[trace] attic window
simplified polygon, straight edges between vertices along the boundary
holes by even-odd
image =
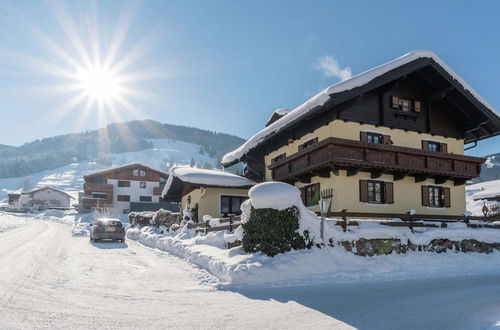
[[[397,109],[406,112],[417,112],[417,113],[421,112],[421,102],[419,101],[402,98],[400,98],[396,96],[392,96],[391,99],[391,106],[393,109]]]

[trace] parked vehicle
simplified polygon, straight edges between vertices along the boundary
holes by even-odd
[[[90,235],[90,241],[95,242],[106,239],[113,240],[111,241],[117,240],[123,242],[125,241],[125,230],[123,225],[120,220],[114,219],[98,219],[95,224],[91,224]]]

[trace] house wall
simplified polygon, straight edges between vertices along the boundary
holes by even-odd
[[[140,196],[151,196],[152,197],[152,203],[158,203],[159,202],[159,195],[154,195],[154,192],[153,191],[155,187],[159,187],[160,186],[160,182],[158,181],[157,182],[151,182],[151,181],[131,181],[131,180],[123,180],[123,181],[129,181],[130,182],[130,187],[118,187],[118,181],[122,181],[122,180],[117,180],[117,179],[109,179],[107,180],[108,184],[110,184],[113,185],[113,210],[115,213],[123,213],[124,211],[130,210],[130,202],[142,202],[140,201]],[[130,196],[130,202],[118,201],[118,195],[127,195]],[[140,182],[146,182],[146,188],[140,188]]]
[[[182,197],[181,204],[183,210],[187,205],[189,209],[194,207],[197,202],[198,204],[198,218],[200,222],[205,214],[216,218],[223,216],[220,209],[220,197],[223,195],[228,196],[241,196],[248,197],[248,189],[230,188],[218,188],[209,187],[205,188],[200,188],[194,190]],[[188,205],[188,197],[191,196],[191,203]]]
[[[65,194],[62,193],[56,190],[49,189],[45,189],[35,192],[33,195],[33,200],[36,201],[40,201],[49,202],[53,205],[55,206],[69,208],[71,203],[71,198]]]
[[[438,136],[425,133],[420,133],[398,129],[393,129],[385,127],[377,127],[373,125],[365,124],[361,124],[353,122],[345,122],[342,120],[335,120],[326,125],[321,127],[295,140],[291,143],[281,147],[276,150],[271,152],[265,156],[266,171],[265,172],[265,180],[268,181],[272,180],[271,171],[266,167],[271,163],[271,159],[283,153],[288,156],[297,152],[299,145],[312,138],[317,137],[319,141],[323,140],[329,137],[334,137],[360,141],[360,132],[368,131],[380,133],[386,135],[390,135],[393,145],[418,149],[422,150],[422,140],[428,140],[440,142],[448,144],[448,153],[463,154],[464,146],[463,139],[447,138],[443,136]]]
[[[394,182],[394,203],[381,205],[359,202],[359,180],[370,179],[370,173],[361,172],[354,176],[347,177],[346,171],[340,170],[338,176],[331,174],[330,178],[313,177],[310,183],[320,183],[320,189],[334,188],[334,199],[332,210],[337,211],[343,208],[358,212],[403,213],[414,208],[418,213],[435,214],[454,214],[461,215],[465,210],[465,185],[455,186],[451,180],[439,186],[449,187],[451,194],[451,208],[431,208],[422,206],[421,195],[421,185],[435,185],[433,180],[429,179],[423,182],[415,183],[414,177],[406,177],[402,180],[394,181],[392,175],[383,175],[375,180]],[[298,152],[298,146],[315,137],[320,141],[329,137],[335,137],[360,141],[360,132],[367,131],[376,132],[386,135],[390,135],[394,145],[422,150],[422,140],[430,140],[448,144],[448,153],[463,154],[464,144],[463,139],[449,138],[423,133],[393,129],[366,124],[362,124],[340,120],[335,120],[326,125],[321,127],[307,134],[287,145],[281,147],[265,156],[266,169],[265,176],[266,181],[272,181],[271,171],[267,167],[273,158],[283,153],[288,156]],[[294,186],[301,187],[307,185],[299,182]]]
[[[390,204],[373,204],[365,202],[360,202],[359,180],[370,180],[370,173],[360,172],[357,175],[348,177],[345,170],[339,170],[337,175],[331,173],[331,178],[321,178],[317,176],[311,178],[311,184],[320,183],[320,190],[332,188],[333,192],[331,211],[338,211],[345,208],[351,211],[360,212],[389,213],[405,213],[413,208],[418,214],[443,214],[462,215],[466,209],[465,192],[465,185],[458,186],[454,186],[452,181],[448,181],[443,184],[435,184],[432,179],[416,183],[413,177],[406,177],[402,180],[394,181],[392,175],[382,175],[380,178],[374,179],[379,181],[394,182],[393,191],[394,203]],[[451,206],[448,208],[441,208],[422,206],[421,187],[427,185],[440,186],[450,188],[451,198]],[[304,184],[299,182],[294,185],[299,188],[310,184]],[[313,207],[312,211],[319,211],[319,207]]]

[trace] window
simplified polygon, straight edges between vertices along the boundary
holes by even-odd
[[[383,195],[384,191],[383,192],[384,186],[384,182],[376,181],[368,181],[368,202],[371,203],[383,203],[384,201]]]
[[[92,198],[97,199],[107,199],[107,194],[105,193],[92,193]]]
[[[140,182],[140,187],[141,189],[145,189],[146,187],[146,182]]]
[[[370,180],[360,180],[360,201],[363,202],[378,204],[390,204],[394,202],[393,183],[389,182]]]
[[[383,135],[375,133],[367,133],[367,142],[370,143],[382,144],[383,142]]]
[[[436,207],[440,208],[445,207],[451,207],[450,194],[450,188],[438,186],[422,186],[422,205],[432,207]]]
[[[220,211],[222,215],[226,216],[230,214],[234,214],[237,215],[241,214],[241,210],[240,207],[243,202],[248,199],[247,197],[239,196],[221,196],[220,205]]]
[[[123,214],[129,214],[130,213],[130,209],[123,209]]]
[[[132,175],[135,176],[139,176],[139,170],[137,169],[133,169],[132,171]]]
[[[445,143],[436,142],[432,141],[424,141],[426,140],[422,141],[422,149],[426,151],[435,152],[447,152],[447,144]]]
[[[159,182],[162,183],[166,183],[167,179],[164,177],[160,177]]]
[[[117,201],[129,202],[130,200],[130,196],[128,195],[117,195]]]
[[[405,112],[421,112],[421,102],[404,98],[400,98],[396,96],[392,96],[391,99],[391,107]]]
[[[317,205],[320,199],[320,185],[321,184],[317,183],[316,184],[308,185],[302,188],[301,187],[301,192],[302,198],[304,205],[308,207],[311,206]]]
[[[139,200],[141,201],[139,202],[152,202],[152,197],[150,196],[140,196]]]
[[[118,181],[118,187],[130,187],[130,181]]]
[[[309,140],[301,145],[299,145],[298,149],[299,151],[309,147],[317,143],[318,142],[318,138],[314,138],[310,140]]]
[[[281,154],[271,159],[271,163],[273,163],[277,162],[286,158],[286,153],[282,153],[284,154]]]
[[[146,171],[142,170],[140,170],[140,175],[141,177],[145,177],[146,175]]]

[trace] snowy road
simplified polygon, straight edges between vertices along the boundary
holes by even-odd
[[[217,290],[214,285],[216,279],[207,273],[175,257],[150,250],[130,241],[125,244],[113,243],[90,244],[87,237],[72,237],[70,225],[55,222],[31,220],[19,227],[10,226],[15,217],[0,216],[0,226],[7,220],[11,229],[0,232],[0,329],[61,328],[112,328],[261,329],[325,329],[354,327],[364,329],[475,329],[494,328],[500,321],[500,276],[492,276],[431,280],[268,289],[245,289],[234,292]]]

